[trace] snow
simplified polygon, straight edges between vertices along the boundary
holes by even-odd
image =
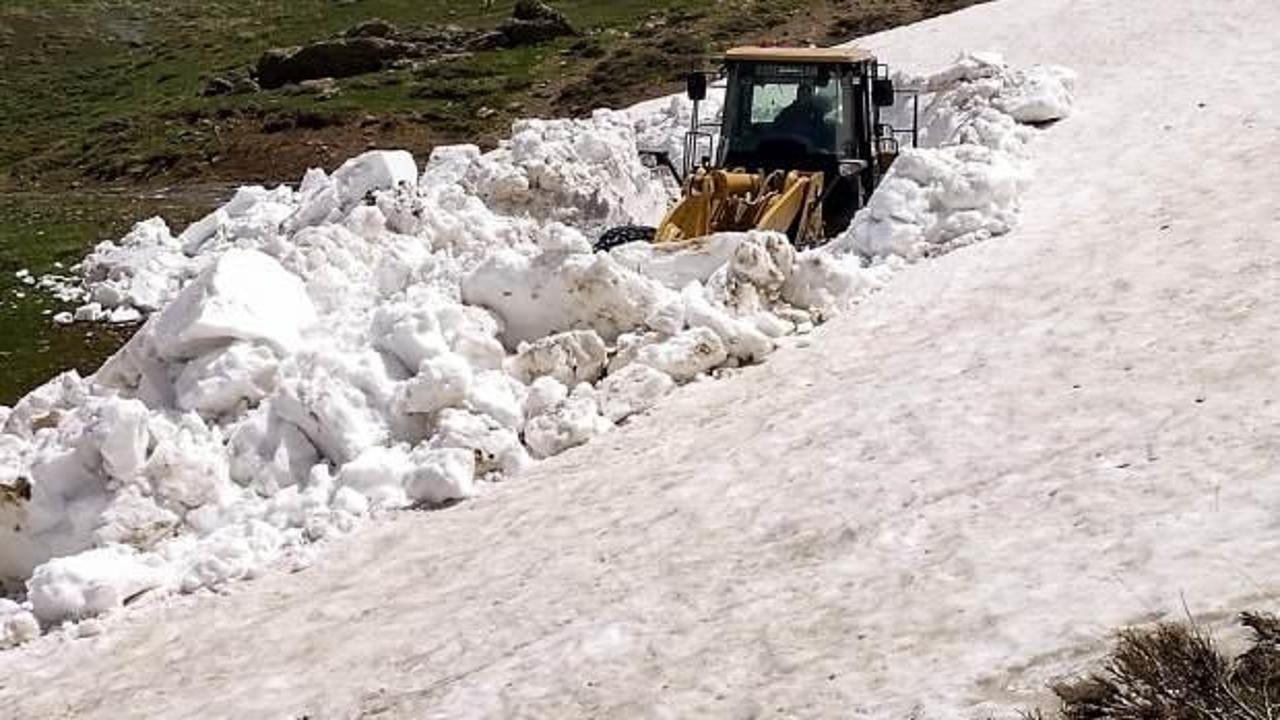
[[[232,249],[221,256],[161,312],[149,329],[149,335],[160,358],[167,360],[191,359],[233,341],[261,342],[280,354],[295,352],[301,344],[302,332],[316,322],[316,312],[301,280],[287,271],[273,258],[257,251]]]
[[[534,458],[545,458],[560,454],[571,448],[584,444],[594,437],[608,430],[611,424],[602,416],[596,396],[586,384],[574,388],[567,398],[528,421],[525,431],[526,442]]]
[[[720,335],[706,327],[697,327],[680,333],[663,341],[641,347],[635,355],[635,362],[655,369],[679,382],[686,382],[724,363],[729,355]]]
[[[416,503],[439,504],[447,501],[463,499],[473,496],[476,491],[474,482],[475,470],[475,458],[473,453],[465,449],[453,448],[415,450],[418,455],[415,469],[406,483],[406,493]]]
[[[1063,118],[1071,112],[1075,72],[1058,66],[1035,66],[1024,72],[1010,67],[995,53],[964,53],[953,65],[932,75],[919,77],[900,73],[895,78],[898,86],[920,90],[922,150],[907,148],[893,165],[866,209],[856,217],[848,231],[831,245],[833,252],[854,252],[867,258],[894,256],[911,260],[948,251],[1010,232],[1016,223],[1021,198],[1031,178],[1028,144],[1033,136],[1025,123],[1042,123]],[[898,127],[907,126],[906,118],[894,119],[892,115],[904,113],[905,107],[896,107],[890,110],[890,121]]]
[[[38,623],[33,614],[15,602],[5,599],[0,599],[0,650],[5,649],[28,642],[38,637],[40,631]]]
[[[675,389],[676,384],[672,376],[646,364],[631,364],[610,375],[600,386],[601,399],[600,404],[601,413],[613,423],[617,423],[631,416],[654,407],[663,397]]]
[[[428,414],[459,404],[468,397],[473,375],[472,367],[463,356],[445,350],[440,355],[422,360],[417,376],[405,383],[398,407],[402,412]]]
[[[551,377],[566,386],[575,386],[582,382],[593,383],[601,378],[609,357],[608,349],[601,337],[592,330],[578,330],[548,336],[534,342],[521,344],[508,369],[510,375],[528,385],[541,377]]]
[[[463,280],[462,295],[465,302],[491,310],[503,323],[502,341],[510,348],[553,334],[576,329],[592,330],[609,342],[624,332],[645,325],[646,319],[673,295],[672,291],[657,282],[623,267],[606,254],[543,252],[531,257],[514,251],[497,252]]]
[[[600,110],[589,120],[569,121],[522,120],[513,126],[511,139],[494,153],[474,156],[460,182],[493,209],[504,214],[527,213],[543,221],[560,221],[594,236],[606,228],[644,218],[659,218],[671,200],[661,185],[652,182],[650,172],[635,160],[636,130],[627,114]]]
[[[484,155],[472,146],[437,149],[422,171],[404,151],[373,151],[347,161],[331,175],[313,169],[296,189],[248,187],[176,236],[158,218],[139,223],[118,243],[101,243],[78,267],[85,284],[73,292],[57,276],[46,279],[56,292],[86,299],[71,320],[125,322],[151,315],[132,340],[91,378],[63,377],[18,405],[5,431],[20,438],[4,457],[11,482],[30,477],[32,497],[12,510],[33,519],[1,531],[0,569],[9,583],[34,582],[40,567],[60,557],[118,545],[141,553],[139,563],[164,565],[186,591],[252,576],[311,537],[329,537],[365,512],[468,498],[481,482],[508,476],[586,442],[657,403],[674,389],[718,368],[763,362],[781,337],[808,329],[879,287],[906,260],[1008,231],[1015,221],[1030,136],[1003,108],[1039,118],[1069,109],[1070,73],[1059,70],[1019,72],[988,56],[967,55],[937,75],[909,80],[929,92],[926,120],[941,146],[905,154],[868,211],[831,247],[798,255],[783,236],[765,233],[730,233],[672,247],[626,246],[595,255],[588,239],[612,224],[656,221],[672,196],[638,160],[637,145],[679,136],[691,110],[680,98],[624,113],[601,111],[582,121],[521,121],[500,149]],[[74,587],[41,610],[44,622],[90,617],[119,603],[75,600]],[[71,571],[55,587],[99,581]]]
[[[127,599],[163,584],[165,580],[165,567],[145,563],[133,550],[117,546],[107,546],[71,556],[53,559],[37,568],[29,584],[29,597],[35,617],[46,623],[94,616],[122,606]]]
[[[80,266],[87,321],[127,309],[150,317],[132,341],[92,377],[62,376],[14,406],[0,436],[0,482],[14,499],[0,504],[0,572],[31,605],[4,616],[34,612],[47,627],[111,612],[141,591],[160,599],[308,565],[308,543],[416,520],[393,513],[390,525],[361,529],[361,517],[472,498],[460,508],[429,516],[438,546],[459,553],[433,557],[420,571],[501,572],[482,552],[503,560],[517,538],[527,553],[551,549],[577,563],[566,539],[598,519],[569,510],[611,487],[634,499],[663,498],[680,524],[716,504],[749,501],[724,483],[729,476],[768,478],[771,501],[803,494],[783,482],[806,466],[769,467],[823,437],[823,423],[796,440],[781,421],[737,417],[734,404],[697,405],[738,384],[692,382],[714,370],[769,361],[760,371],[800,379],[806,366],[778,344],[864,299],[912,261],[1011,230],[1026,183],[1032,134],[1000,108],[1039,118],[1068,105],[1068,72],[1015,72],[988,58],[962,57],[952,79],[927,79],[930,101],[935,147],[920,150],[900,178],[901,196],[828,249],[797,254],[781,236],[753,233],[712,237],[699,247],[591,252],[589,239],[608,224],[655,221],[670,197],[638,161],[638,138],[668,143],[682,131],[688,105],[677,98],[625,113],[602,111],[585,120],[521,122],[509,142],[488,155],[468,147],[438,149],[421,170],[406,153],[374,151],[351,160],[332,174],[310,171],[296,190],[250,188],[176,237],[159,221],[142,222],[124,240],[99,246]],[[492,482],[519,477],[546,481],[557,467],[577,489],[550,502],[568,511],[565,522],[536,539],[504,522],[439,536],[479,513],[535,496],[485,490]],[[691,462],[743,441],[760,439],[752,465],[702,478]],[[629,514],[622,504],[599,515],[631,533],[638,523],[668,523],[643,504]],[[470,609],[434,620],[424,633],[487,627]],[[617,626],[587,645],[605,656],[638,640],[630,629]],[[642,559],[657,572],[653,549],[613,547],[608,557],[631,569]],[[733,534],[762,548],[782,542],[795,528],[760,537],[770,519],[753,531]],[[597,454],[611,453],[607,476],[582,489],[580,468],[598,466]],[[644,461],[631,467],[615,438],[635,431]],[[817,394],[791,406],[793,413],[839,399]],[[842,348],[844,361],[884,350],[874,345]],[[402,560],[384,547],[363,571]],[[436,583],[416,583],[447,594],[450,579],[435,574]],[[636,602],[666,591],[647,581]],[[566,611],[593,595],[561,598]],[[949,116],[961,111],[980,120],[966,125]],[[319,694],[343,691],[311,682]],[[739,546],[727,557],[752,557]]]

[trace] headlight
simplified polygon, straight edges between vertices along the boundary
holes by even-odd
[[[843,177],[851,177],[858,174],[867,167],[867,162],[860,160],[847,160],[839,162],[839,174]]]

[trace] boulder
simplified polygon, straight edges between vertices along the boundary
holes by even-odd
[[[230,79],[223,77],[213,77],[206,82],[200,93],[203,97],[212,97],[225,95],[229,95],[234,91],[235,85]]]
[[[342,78],[383,70],[395,61],[421,54],[418,45],[377,37],[352,37],[320,41],[300,47],[269,50],[260,57],[256,66],[255,75],[261,87],[269,89],[303,81],[324,78]]]
[[[399,36],[399,30],[394,24],[379,18],[374,18],[360,23],[345,32],[345,36],[349,38],[371,37],[376,38],[393,38]]]
[[[568,28],[568,21],[562,13],[541,0],[518,0],[513,10],[512,18],[517,20],[530,21],[557,22]]]
[[[498,30],[504,37],[506,46],[513,47],[539,43],[560,37],[578,35],[563,14],[540,0],[519,0],[514,9],[512,17],[500,24]]]
[[[256,81],[250,76],[246,70],[235,70],[226,74],[214,76],[208,79],[202,88],[200,94],[207,97],[255,93],[261,89]]]

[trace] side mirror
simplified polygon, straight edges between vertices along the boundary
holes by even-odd
[[[883,78],[873,80],[872,85],[872,100],[874,105],[878,107],[889,107],[895,105],[895,92],[892,80]]]
[[[686,89],[689,99],[695,102],[705,100],[707,93],[707,78],[705,74],[695,72],[688,75],[686,79]]]

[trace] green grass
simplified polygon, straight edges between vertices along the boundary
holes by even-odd
[[[76,369],[84,373],[91,372],[130,335],[131,328],[80,324],[67,327],[57,326],[50,319],[55,312],[72,309],[49,296],[46,292],[23,284],[14,274],[25,268],[37,277],[48,272],[63,273],[82,258],[86,248],[102,240],[118,238],[128,231],[134,221],[157,213],[176,223],[187,222],[206,211],[208,201],[160,201],[125,195],[76,194],[73,198],[28,194],[0,195],[0,404],[11,404],[28,390],[64,370]]]
[[[7,0],[0,8],[0,109],[0,168],[8,168],[10,185],[55,184],[77,173],[114,178],[132,164],[162,169],[180,159],[213,157],[219,153],[219,137],[212,124],[187,121],[192,118],[215,118],[221,113],[316,109],[315,98],[275,92],[220,98],[200,98],[199,91],[209,75],[251,65],[265,49],[302,43],[338,33],[364,20],[379,16],[403,27],[445,23],[490,27],[509,14],[513,1],[497,2],[492,12],[482,14],[479,1],[411,0],[363,0],[349,4],[326,0],[261,0],[251,3],[223,0],[141,2],[134,0]],[[565,0],[556,3],[582,31],[597,32],[630,28],[646,16],[669,9],[711,6],[715,0]],[[456,108],[446,102],[432,103],[413,95],[414,83],[407,76],[400,84],[366,89],[358,78],[342,82],[344,93],[321,108],[332,113],[416,111],[442,112]],[[567,40],[539,47],[479,54],[464,62],[478,72],[523,86],[560,73],[558,51],[570,44]],[[473,112],[481,100],[463,106]]]

